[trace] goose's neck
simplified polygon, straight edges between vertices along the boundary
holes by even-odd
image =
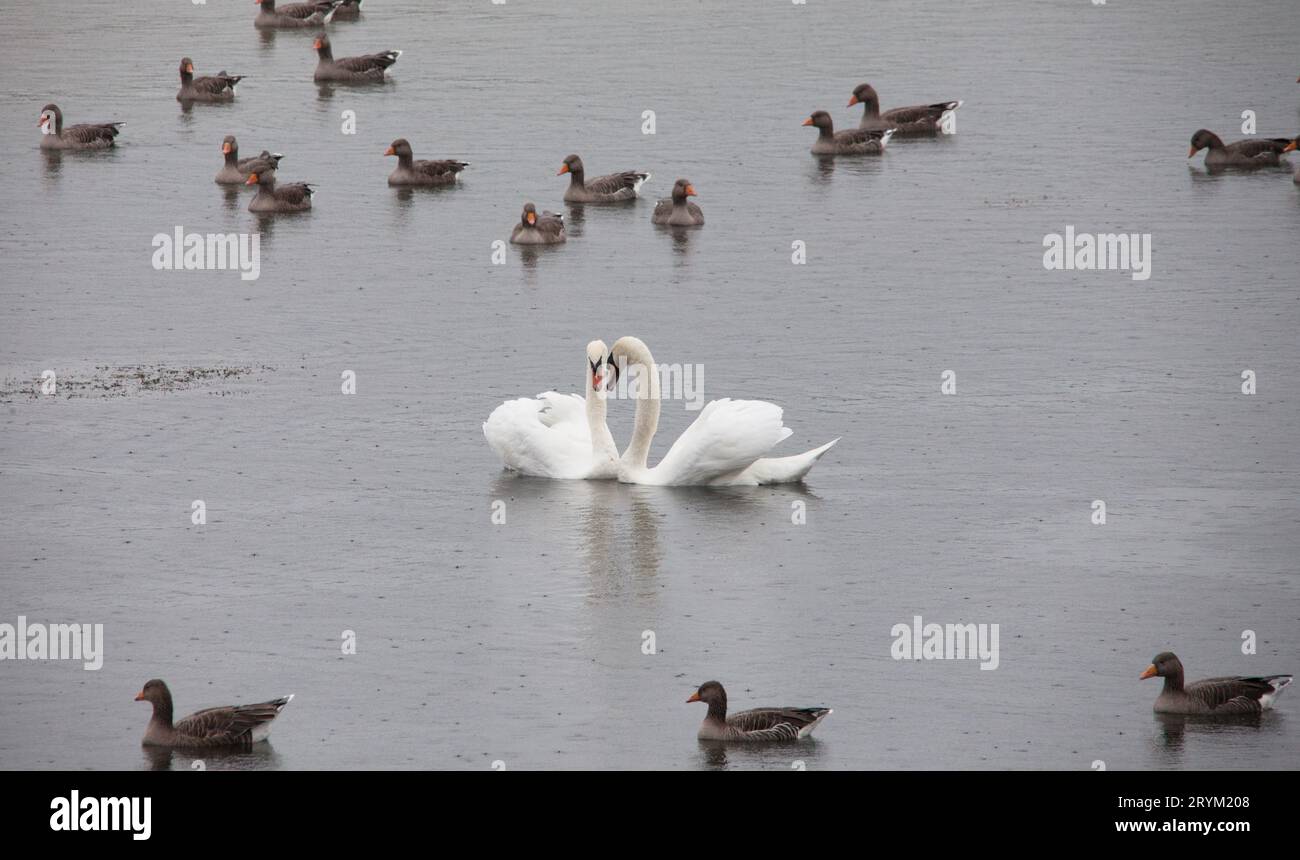
[[[236,166],[238,160],[237,147],[232,146],[229,151],[225,153],[225,164],[228,166]]]
[[[168,730],[173,729],[173,704],[169,694],[164,696],[162,700],[152,702],[153,706],[153,713],[151,722]]]
[[[333,61],[332,50],[332,46],[328,44],[324,44],[318,50],[318,57],[320,61]]]
[[[864,118],[879,118],[880,113],[878,101],[873,98],[863,100],[864,112]]]
[[[180,72],[180,77],[182,85],[189,85],[193,79],[193,74],[183,69]]]
[[[623,456],[623,461],[630,467],[640,469],[646,468],[651,443],[657,428],[661,407],[661,395],[659,377],[651,354],[647,348],[628,355],[629,369],[639,366],[636,388],[636,401],[633,437]]]
[[[706,721],[712,721],[724,725],[726,724],[727,705],[724,701],[719,701],[715,700],[708,703],[708,712],[706,717]]]
[[[1184,690],[1184,674],[1180,665],[1173,673],[1164,676],[1164,683],[1163,692],[1167,694],[1170,693],[1182,693]]]
[[[819,127],[819,138],[823,140],[830,140],[834,138],[833,126],[829,125]]]
[[[409,170],[413,169],[413,153],[408,152],[398,154],[399,163],[399,167],[405,170]]]
[[[675,212],[687,211],[687,196],[683,195],[681,197],[674,195],[672,199],[672,205]]]
[[[579,168],[570,170],[571,181],[570,186],[572,188],[585,188],[584,169],[580,167]]]

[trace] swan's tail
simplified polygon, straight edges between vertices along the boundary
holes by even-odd
[[[742,478],[751,479],[758,484],[767,484],[790,483],[801,481],[808,473],[822,455],[838,442],[839,437],[821,446],[801,454],[778,458],[763,458],[756,461],[742,472]]]

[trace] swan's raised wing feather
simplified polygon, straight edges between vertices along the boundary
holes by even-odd
[[[507,468],[529,475],[558,479],[575,479],[587,477],[592,468],[592,443],[585,417],[585,400],[575,395],[566,396],[553,392],[545,392],[536,399],[522,398],[504,402],[494,410],[483,425],[485,438]]]
[[[783,426],[781,408],[769,402],[752,400],[733,400],[725,398],[707,404],[696,419],[675,442],[659,464],[649,471],[653,483],[664,485],[693,485],[706,484],[719,477],[744,469],[752,464],[793,431]]]

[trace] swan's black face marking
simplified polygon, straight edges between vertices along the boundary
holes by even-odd
[[[613,366],[608,355],[594,360],[588,358],[592,373],[592,391],[607,392],[613,389],[617,378],[617,370],[616,366],[613,374],[609,373],[608,368]]]
[[[612,368],[613,372],[611,378],[611,387],[617,385],[621,375],[620,364],[615,361],[614,357],[611,352],[606,358],[606,365]]]

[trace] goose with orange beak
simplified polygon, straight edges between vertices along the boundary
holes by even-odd
[[[185,57],[181,61],[179,70],[181,85],[176,97],[178,101],[185,103],[202,102],[200,103],[228,102],[233,100],[236,94],[236,86],[244,76],[232,75],[223,70],[214,76],[195,77],[194,66],[191,58]]]
[[[318,52],[318,63],[314,75],[315,82],[352,83],[381,83],[386,80],[387,70],[396,63],[403,51],[392,49],[377,53],[337,59],[333,57],[331,43],[328,36],[322,32],[314,39],[313,48]]]
[[[294,696],[290,695],[256,704],[207,708],[175,721],[171,691],[161,679],[148,680],[134,700],[150,702],[153,710],[142,741],[143,745],[176,748],[216,748],[249,749],[254,744],[267,739],[272,723]]]
[[[293,183],[278,186],[274,171],[262,173],[252,172],[246,181],[247,185],[258,185],[257,193],[248,206],[248,211],[261,214],[290,213],[302,212],[312,209],[312,197],[316,192],[314,186],[307,183]]]
[[[731,742],[769,742],[794,741],[807,738],[823,719],[833,713],[832,709],[822,707],[804,708],[771,707],[757,708],[728,715],[726,691],[718,681],[708,681],[703,684],[687,699],[687,703],[702,702],[708,704],[708,711],[697,736],[700,740]]]
[[[222,151],[224,159],[223,167],[217,174],[214,181],[218,184],[229,185],[244,185],[251,174],[275,173],[282,155],[264,150],[257,156],[239,159],[237,139],[232,135],[226,135],[222,143]]]
[[[398,165],[388,178],[388,185],[395,187],[419,187],[438,186],[455,184],[458,180],[460,172],[469,166],[468,162],[452,160],[415,160],[410,143],[404,137],[395,140],[385,151],[385,156],[397,156]]]
[[[115,122],[92,124],[78,124],[64,128],[62,112],[58,106],[52,103],[44,106],[37,122],[42,134],[40,146],[41,150],[90,150],[111,148],[115,146],[115,139],[120,132],[119,126],[126,124],[119,121]]]
[[[964,103],[960,100],[948,101],[940,103],[902,107],[881,112],[879,96],[873,86],[864,82],[855,88],[848,103],[849,108],[859,104],[864,106],[863,116],[859,124],[859,129],[881,131],[892,129],[899,135],[934,135],[949,127],[955,128],[951,115]]]
[[[1208,170],[1235,169],[1251,170],[1281,165],[1281,155],[1291,140],[1284,138],[1247,139],[1226,144],[1214,132],[1200,128],[1192,137],[1188,153],[1189,160],[1203,149],[1207,150],[1204,163]]]
[[[670,198],[659,200],[652,216],[652,223],[656,225],[679,227],[690,227],[704,225],[704,217],[699,206],[687,199],[698,194],[689,179],[681,178],[674,184]]]
[[[564,243],[566,239],[562,215],[549,211],[544,211],[539,215],[533,203],[528,201],[524,206],[520,221],[513,229],[510,240],[512,244],[527,245],[548,245]]]
[[[1164,685],[1154,704],[1154,710],[1159,713],[1195,715],[1256,715],[1273,707],[1276,696],[1293,681],[1290,675],[1216,677],[1185,684],[1183,667],[1178,657],[1171,652],[1163,652],[1154,656],[1151,665],[1139,675],[1142,680],[1157,677],[1164,678]]]
[[[319,27],[331,22],[340,3],[339,0],[313,0],[309,2],[290,3],[282,6],[277,6],[276,0],[253,0],[259,11],[254,22],[256,27],[267,29],[297,29],[309,27]]]
[[[817,110],[801,123],[804,127],[816,127],[820,134],[811,149],[812,154],[820,156],[863,155],[878,155],[883,154],[890,139],[894,133],[893,129],[876,130],[864,129],[854,129],[835,132],[832,118],[826,111]]]
[[[570,183],[563,198],[566,203],[584,203],[599,204],[628,202],[636,199],[640,187],[652,177],[649,172],[627,171],[598,177],[588,180],[585,176],[585,168],[581,158],[574,153],[565,158],[556,175],[570,175]]]

